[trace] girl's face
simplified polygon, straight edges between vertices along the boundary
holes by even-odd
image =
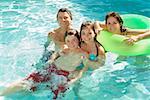
[[[116,33],[120,33],[120,24],[117,20],[117,19],[113,17],[109,17],[107,20],[106,27],[107,25],[107,29],[109,32]]]
[[[70,25],[72,20],[71,19],[68,13],[66,12],[59,12],[58,15],[57,19],[60,26],[65,27],[69,26]]]
[[[66,45],[69,47],[67,48],[74,49],[79,47],[79,41],[76,36],[72,35],[68,35],[65,39]]]
[[[87,43],[94,40],[95,34],[91,26],[90,25],[88,26],[83,27],[83,28],[81,32],[81,37],[82,41],[85,41],[83,42]]]

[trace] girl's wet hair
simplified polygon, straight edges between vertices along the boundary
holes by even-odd
[[[60,12],[67,12],[71,19],[72,21],[72,15],[71,11],[66,8],[62,8],[58,10],[57,17],[58,18],[59,11]]]
[[[96,40],[97,35],[95,31],[93,23],[90,21],[85,21],[87,22],[83,22],[81,25],[80,32],[80,44],[81,46],[81,42],[85,43],[84,42],[84,40],[83,42],[81,37],[81,33],[83,29],[84,28],[91,25],[92,30],[93,30],[95,35],[94,40],[94,41],[100,45],[101,45],[97,40],[97,38]]]
[[[87,22],[83,22],[81,25],[80,30],[80,41],[83,42],[81,37],[81,33],[83,29],[84,28],[90,26],[91,26],[92,30],[93,30],[95,35],[94,40],[96,40],[96,37],[97,35],[95,31],[93,23],[90,21],[85,21]]]
[[[84,28],[91,25],[92,30],[93,30],[95,35],[94,39],[95,43],[96,43],[101,46],[103,47],[97,40],[97,38],[96,40],[97,35],[95,31],[93,23],[90,21],[85,21],[87,22],[83,22],[81,25],[80,32],[80,45],[81,47],[81,42],[84,43],[84,41],[82,41],[81,34],[81,33],[83,29]]]
[[[86,27],[93,24],[91,21],[86,21],[81,24],[80,32],[81,30],[82,29],[84,28],[82,27]]]
[[[116,18],[117,22],[118,21],[120,25],[120,30],[121,32],[125,32],[126,30],[123,26],[123,21],[120,15],[116,12],[111,12],[107,14],[105,18],[105,22],[106,20],[105,24],[107,24],[107,21],[109,17],[113,17]]]

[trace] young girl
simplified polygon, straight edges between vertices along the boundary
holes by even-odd
[[[83,51],[84,49],[85,53],[86,51],[88,55],[87,56],[89,57],[89,61],[88,60],[89,64],[88,62],[89,66],[90,66],[94,69],[96,69],[103,65],[105,61],[105,52],[103,47],[97,42],[96,38],[96,34],[94,30],[94,24],[92,22],[88,21],[84,23],[82,23],[80,31],[81,47]],[[95,57],[95,61],[90,61],[91,60],[93,59],[94,60]]]
[[[79,45],[78,32],[76,31],[72,31],[67,33],[68,34],[65,39],[65,43],[69,47],[62,50],[60,54],[59,52],[60,57],[57,58],[57,60],[55,56],[55,61],[52,61],[51,64],[47,64],[41,68],[42,69],[36,71],[31,74],[26,78],[22,80],[11,84],[2,91],[1,90],[0,95],[7,95],[15,92],[22,91],[35,91],[41,89],[50,89],[54,94],[53,100],[54,99],[56,99],[59,93],[64,93],[66,90],[68,85],[71,84],[80,78],[81,78],[82,74],[84,70],[84,66],[80,69],[78,69],[78,68],[84,60],[82,56],[84,52],[80,49]],[[74,33],[75,32],[77,33]]]
[[[105,25],[97,22],[95,23],[96,29],[97,31],[101,30],[101,27],[106,30],[115,34],[118,34],[127,36],[134,35],[130,37],[127,37],[127,40],[126,38],[125,42],[130,45],[134,44],[134,42],[136,42],[142,39],[150,37],[150,29],[141,30],[137,29],[139,30],[133,29],[128,29],[124,27],[123,26],[123,21],[119,14],[115,12],[111,12],[107,14],[105,18]]]

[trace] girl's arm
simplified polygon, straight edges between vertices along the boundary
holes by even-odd
[[[150,30],[148,29],[127,29],[127,35],[137,35],[145,33],[150,32]]]
[[[94,24],[94,29],[96,34],[99,34],[101,30],[105,29],[106,27],[106,25],[97,21],[95,21]]]
[[[145,33],[134,36],[132,36],[124,40],[125,43],[129,45],[132,45],[136,42],[146,38],[150,38],[150,30],[146,32]]]
[[[99,46],[98,51],[99,49],[98,54],[98,55],[105,59],[106,57],[104,48],[101,46]]]

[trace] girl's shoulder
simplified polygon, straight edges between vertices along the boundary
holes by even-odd
[[[102,44],[101,44],[97,41],[95,41],[96,46],[102,48],[103,48]]]
[[[96,46],[98,47],[98,55],[106,57],[105,56],[105,52],[106,52],[103,46],[98,42],[96,42]]]

